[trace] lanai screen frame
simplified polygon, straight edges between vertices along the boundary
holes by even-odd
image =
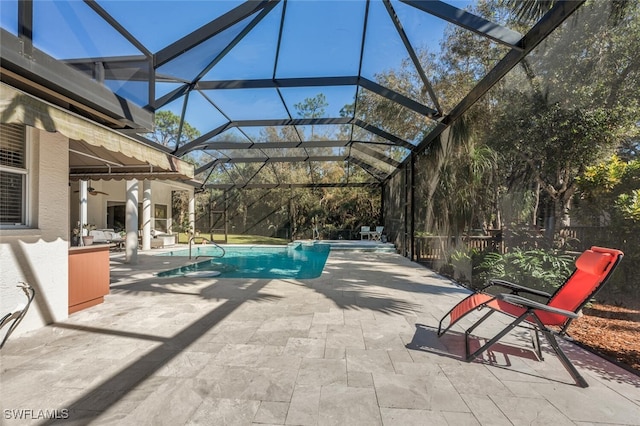
[[[33,0],[18,2],[18,37],[2,33],[2,69],[10,72],[8,78],[14,85],[23,77],[55,91],[58,95],[71,98],[85,108],[81,112],[115,129],[180,157],[204,149],[231,149],[230,143],[210,140],[228,129],[261,126],[344,125],[366,130],[390,145],[401,147],[409,152],[401,163],[377,151],[365,149],[368,141],[355,140],[267,142],[233,145],[241,151],[288,148],[347,147],[346,154],[321,156],[308,155],[271,157],[261,154],[258,158],[236,157],[216,158],[198,167],[195,173],[204,176],[217,164],[328,161],[341,161],[364,170],[372,179],[368,182],[285,182],[277,184],[259,182],[223,183],[202,183],[201,188],[229,189],[233,188],[378,186],[382,188],[394,175],[413,162],[413,158],[429,147],[437,138],[446,129],[584,3],[584,1],[559,1],[524,35],[441,1],[399,0],[415,9],[415,13],[428,13],[507,47],[509,51],[450,112],[444,112],[429,80],[390,0],[381,0],[434,106],[425,105],[369,79],[362,75],[362,64],[370,1],[366,1],[365,20],[360,35],[362,44],[357,75],[319,77],[275,78],[275,70],[271,79],[257,79],[205,81],[203,77],[266,16],[279,4],[283,5],[278,31],[282,35],[288,0],[247,1],[154,53],[97,2],[86,0],[87,5],[125,39],[142,52],[140,56],[126,57],[76,58],[63,64],[38,51],[33,45]],[[193,140],[181,144],[179,135],[177,146],[169,147],[158,144],[143,136],[142,132],[150,128],[153,113],[169,103],[183,97],[185,101],[180,118],[180,133],[183,127],[189,94],[199,91],[221,89],[227,90],[268,88],[278,91],[286,88],[354,86],[359,90],[364,89],[433,121],[433,127],[419,143],[404,140],[354,115],[341,117],[295,118],[290,113],[287,119],[231,120]],[[155,83],[166,77],[158,70],[183,53],[188,52],[244,20],[250,20],[197,76],[169,93],[156,98]],[[107,93],[104,87],[77,80],[77,70],[89,75],[98,82],[116,78],[147,82],[149,98],[147,105],[138,106],[114,93]],[[350,153],[356,143],[366,155],[357,158]],[[32,58],[49,58],[46,66]],[[281,47],[278,43],[276,58]]]

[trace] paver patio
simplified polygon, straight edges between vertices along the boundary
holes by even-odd
[[[56,410],[61,424],[84,424],[331,425],[401,425],[640,424],[640,378],[567,342],[562,346],[591,386],[585,389],[577,387],[552,352],[545,349],[545,361],[536,361],[534,353],[509,344],[528,339],[528,333],[517,333],[479,362],[463,362],[464,338],[458,331],[439,339],[436,333],[439,318],[468,291],[397,254],[332,251],[321,278],[306,280],[155,278],[152,273],[185,263],[183,258],[160,257],[139,253],[139,265],[124,265],[122,254],[112,255],[111,293],[105,303],[72,315],[64,322],[11,338],[0,354],[2,424],[51,424],[42,417]]]

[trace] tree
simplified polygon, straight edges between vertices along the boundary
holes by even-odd
[[[597,236],[599,245],[618,248],[625,253],[625,260],[604,290],[604,298],[619,303],[640,296],[640,289],[637,284],[638,266],[640,262],[640,158],[625,160],[616,154],[608,159],[586,169],[582,175],[577,178],[576,204],[575,215],[585,223],[591,225],[601,225]]]
[[[154,141],[162,145],[170,148],[177,149],[180,143],[192,140],[200,136],[200,131],[192,127],[188,122],[183,122],[181,130],[180,126],[181,122],[180,117],[176,115],[173,112],[166,110],[155,112],[154,122],[155,126],[151,136]]]
[[[186,122],[183,123],[182,132],[183,137],[180,137],[180,118],[169,110],[156,112],[154,119],[154,132],[151,133],[152,140],[166,147],[177,149],[179,141],[191,140],[201,135],[199,131]],[[188,224],[189,195],[187,191],[172,191],[172,204],[173,220],[176,225],[176,230],[182,230],[187,231]],[[181,159],[195,164],[197,160],[188,154]]]
[[[235,232],[283,236],[285,229],[290,238],[310,238],[314,220],[318,221],[326,236],[328,231],[357,228],[363,223],[377,223],[380,201],[377,189],[369,190],[346,188],[308,188],[234,189],[227,194],[227,216],[230,224]],[[239,185],[255,182],[283,185],[290,183],[324,183],[369,181],[364,171],[358,168],[350,169],[347,161],[323,162],[304,162],[270,161],[265,164],[252,162],[219,164],[209,176],[209,182],[228,183]],[[262,142],[284,142],[299,141],[302,135],[293,126],[265,127],[255,141],[257,146]],[[294,105],[297,116],[305,118],[319,118],[326,115],[325,109],[328,105],[325,95],[321,93]],[[303,144],[294,150],[297,156],[302,149],[307,155],[334,155],[333,147],[305,148]],[[287,154],[286,149],[263,148],[251,152],[275,158]],[[316,140],[330,140],[332,135],[326,134],[312,126],[311,135],[306,135]]]
[[[613,155],[608,160],[587,168],[576,180],[576,197],[584,216],[599,219],[615,219],[632,221],[640,225],[640,159],[623,160],[617,155]]]
[[[303,118],[317,118],[321,117],[325,115],[325,109],[328,105],[325,95],[320,93],[312,98],[307,98],[303,101],[299,103],[294,104],[294,108],[295,108],[299,116]],[[311,129],[311,139],[313,140],[315,136],[314,133],[314,127],[312,124]]]
[[[549,198],[553,204],[547,228],[553,230],[559,219],[561,225],[568,226],[568,215],[575,189],[575,180],[586,168],[604,155],[610,154],[616,146],[615,129],[616,119],[611,112],[601,108],[590,110],[565,108],[558,103],[548,103],[546,99],[535,97],[527,102],[517,103],[515,99],[528,99],[521,92],[515,91],[508,97],[510,101],[505,102],[500,119],[496,124],[490,144],[496,150],[503,153],[503,158],[507,163],[503,167],[507,174],[507,180],[516,181],[515,177],[526,171],[525,175],[530,177]]]
[[[640,39],[637,5],[626,4],[622,6],[614,2],[612,9],[606,10],[606,4],[594,3],[579,10],[575,18],[581,22],[581,31],[556,31],[545,46],[532,52],[522,64],[521,73],[512,73],[514,83],[503,91],[504,111],[493,135],[500,135],[494,141],[508,152],[512,184],[517,180],[535,192],[542,191],[542,199],[547,198],[553,205],[548,225],[566,221],[575,185],[574,179],[587,167],[599,159],[610,155],[614,147],[622,142],[636,126],[638,102],[637,91],[629,88],[637,87],[640,62],[632,51]]]

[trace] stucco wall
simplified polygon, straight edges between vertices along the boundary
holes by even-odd
[[[13,230],[1,230],[0,236],[0,313],[4,315],[18,304],[24,302],[25,298],[16,285],[20,281],[29,282],[36,290],[37,296],[30,309],[28,314],[13,335],[17,335],[55,321],[59,321],[68,317],[68,248],[69,244],[68,205],[69,194],[68,177],[68,139],[60,134],[43,132],[28,127],[29,143],[29,162],[30,168],[28,180],[29,190],[31,195],[28,209],[31,213],[31,229]]]

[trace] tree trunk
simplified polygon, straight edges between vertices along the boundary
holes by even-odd
[[[537,219],[539,207],[540,197],[540,193],[541,187],[539,182],[536,182],[536,185],[534,195],[534,206],[532,210],[532,224],[533,226],[537,226]]]

